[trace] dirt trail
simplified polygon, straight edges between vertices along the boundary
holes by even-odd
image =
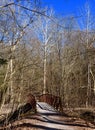
[[[75,118],[66,117],[62,115],[55,110],[49,105],[45,103],[40,102],[38,103],[37,104],[37,114],[35,115],[31,115],[31,114],[26,116],[23,118],[19,120],[14,122],[7,127],[9,130],[13,129],[11,130],[95,130],[94,126],[89,123],[88,126],[88,128],[86,122],[84,120]],[[3,129],[1,130],[5,130],[7,129]],[[8,127],[12,126],[11,127],[11,128]]]

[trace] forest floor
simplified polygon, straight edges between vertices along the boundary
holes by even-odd
[[[49,105],[48,104],[39,102],[37,105],[37,112],[38,113],[34,114],[30,112],[21,117],[20,119],[10,123],[10,124],[5,127],[0,127],[0,130],[95,130],[95,125],[93,125],[93,124],[78,117],[70,116],[65,116],[63,113],[63,115],[58,112]],[[68,111],[69,113],[69,110]]]

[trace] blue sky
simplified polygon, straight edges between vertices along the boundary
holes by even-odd
[[[42,0],[45,6],[52,7],[55,11],[55,13],[65,15],[76,14],[74,15],[78,14],[78,11],[82,9],[80,8],[84,8],[86,2],[88,1],[93,10],[93,14],[95,11],[95,0]]]

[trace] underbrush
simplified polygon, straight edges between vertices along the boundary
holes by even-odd
[[[63,110],[65,114],[66,113],[68,116],[73,117],[80,118],[95,125],[95,109],[93,108],[75,108],[71,109],[73,108],[67,108],[69,109],[65,109]]]

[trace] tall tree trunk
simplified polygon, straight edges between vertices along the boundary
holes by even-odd
[[[88,82],[87,91],[87,95],[86,106],[87,108],[90,104],[91,91],[91,82],[90,73],[91,65],[92,64],[88,63]]]
[[[11,99],[11,103],[15,102],[14,101],[14,97],[13,86],[13,75],[15,71],[15,69],[13,72],[13,53],[16,48],[16,45],[12,45],[12,43],[10,44],[11,48],[11,53],[10,66],[10,87]]]
[[[10,62],[10,71],[11,69],[10,73],[11,71],[10,78],[10,87],[11,99],[11,103],[13,103],[13,59],[11,59]]]
[[[47,61],[46,57],[47,45],[45,42],[44,55],[44,83],[43,94],[47,93],[46,92],[46,88],[47,90],[46,85],[46,73],[47,75],[46,69],[47,69],[46,65]]]

